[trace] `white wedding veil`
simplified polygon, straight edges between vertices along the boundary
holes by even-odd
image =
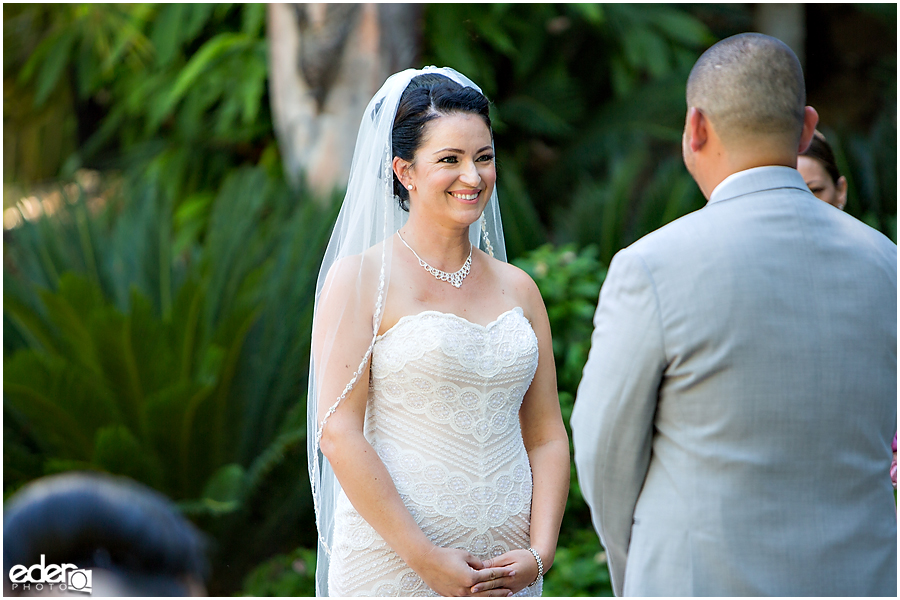
[[[362,118],[352,161],[347,192],[324,256],[317,283],[307,405],[307,427],[309,472],[318,529],[318,557],[316,577],[316,595],[328,595],[328,567],[332,544],[335,504],[340,492],[340,485],[319,446],[323,425],[340,402],[357,385],[369,385],[358,381],[368,365],[379,329],[390,278],[393,236],[406,221],[408,214],[401,209],[394,193],[392,163],[392,127],[401,96],[413,77],[427,73],[442,75],[465,87],[481,90],[465,76],[450,68],[427,67],[421,70],[409,69],[390,76],[369,103]],[[481,218],[470,226],[470,242],[500,260],[506,260],[496,185]],[[323,327],[319,317],[326,312],[328,325]]]

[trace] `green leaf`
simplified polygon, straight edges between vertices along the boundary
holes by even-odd
[[[3,464],[4,492],[5,498],[11,481],[27,481],[38,478],[44,474],[43,467],[43,456],[33,442],[30,435],[17,423],[14,412],[7,409],[4,413],[3,438]]]
[[[207,220],[215,195],[210,191],[204,191],[188,196],[182,200],[174,214],[174,221],[177,227],[184,227],[191,221],[203,221]]]
[[[245,480],[246,476],[242,467],[238,464],[227,464],[218,469],[207,481],[200,499],[180,502],[178,506],[185,513],[191,515],[209,514],[214,516],[226,514],[236,511],[240,506],[244,496]]]
[[[82,306],[72,306],[66,299],[63,294],[54,294],[43,290],[40,295],[47,310],[48,315],[52,323],[58,330],[67,354],[84,367],[99,373],[100,367],[95,344],[91,333],[85,320],[90,318],[91,311],[84,310]]]
[[[165,465],[170,487],[166,491],[171,497],[185,497],[190,495],[189,483],[185,479],[188,475],[186,463],[191,460],[190,454],[181,451],[181,433],[183,429],[187,411],[192,398],[199,394],[209,394],[210,390],[204,390],[198,385],[188,381],[180,381],[149,395],[145,399],[143,420],[146,424],[147,439],[160,459],[161,464]]]
[[[4,295],[3,305],[4,315],[10,319],[24,338],[28,340],[31,347],[36,350],[41,350],[48,353],[55,353],[59,351],[57,342],[54,338],[54,334],[41,317],[31,308],[7,292]]]
[[[184,3],[160,4],[161,9],[154,23],[151,37],[151,41],[156,50],[156,62],[158,66],[163,67],[169,65],[175,58],[182,40],[182,28],[185,24],[185,15],[191,11],[193,5]]]
[[[191,7],[185,24],[185,28],[183,38],[186,41],[193,41],[207,24],[212,24],[213,14],[217,6],[216,4],[204,3],[193,3],[185,5]]]
[[[104,380],[91,371],[83,368],[66,358],[41,354],[28,350],[22,350],[13,354],[13,359],[5,364],[4,383],[12,389],[21,389],[51,402],[76,421],[77,427],[72,436],[82,435],[85,440],[92,439],[96,429],[107,424],[121,422],[121,415]],[[21,407],[24,413],[32,412],[32,407]],[[43,415],[35,411],[35,418],[42,419]],[[11,405],[16,407],[16,401],[12,400]],[[66,422],[65,427],[71,427],[71,423]]]
[[[289,554],[280,554],[267,560],[253,569],[244,579],[242,594],[253,597],[313,597],[316,593],[315,573],[316,569],[316,551],[308,548],[298,548]]]
[[[265,22],[267,5],[263,3],[251,3],[241,5],[241,28],[243,33],[249,36],[256,37],[261,34]]]
[[[97,433],[93,462],[108,472],[126,476],[154,487],[160,487],[161,474],[154,466],[150,458],[150,449],[142,445],[135,436],[126,426],[116,425],[101,430]]]
[[[213,386],[217,384],[219,380],[226,355],[226,351],[222,347],[215,345],[209,345],[204,354],[197,375],[197,381],[204,385]]]
[[[130,325],[130,318],[110,307],[96,312],[91,319],[91,337],[97,341],[98,357],[103,372],[115,394],[126,424],[135,431],[143,434],[143,426],[141,416],[145,391],[141,378],[134,346],[141,342],[133,338]]]
[[[532,133],[553,136],[562,136],[571,132],[571,128],[561,115],[557,114],[554,110],[536,98],[530,96],[518,95],[507,100],[498,107],[500,111],[506,121],[517,125],[527,131]]]
[[[233,502],[221,502],[208,498],[204,498],[199,500],[191,500],[181,501],[176,504],[181,512],[186,515],[194,517],[205,516],[210,516],[217,517],[231,513],[238,509],[240,505]]]
[[[655,78],[660,78],[667,74],[671,71],[671,66],[670,53],[665,40],[660,36],[648,32],[644,44],[644,54],[647,66],[651,74]]]
[[[547,237],[537,211],[521,174],[512,168],[504,169],[504,174],[500,182],[502,212],[501,212],[508,255],[513,256],[519,255],[541,243]]]
[[[50,475],[72,471],[102,471],[94,462],[86,461],[50,458],[43,463],[43,475]]]
[[[89,314],[105,305],[102,291],[96,283],[89,280],[84,275],[72,272],[62,273],[59,282],[58,294],[77,314]]]
[[[436,63],[450,66],[472,77],[479,72],[474,55],[468,29],[465,22],[465,14],[460,5],[451,3],[434,4],[426,13],[426,29],[432,32],[435,39],[442,41],[434,47]],[[486,89],[485,82],[481,81],[482,89]]]
[[[715,39],[705,24],[696,18],[679,8],[662,5],[654,5],[652,9],[646,11],[647,20],[653,24],[670,39],[693,48],[702,48],[711,44]]]
[[[78,44],[78,50],[75,58],[75,68],[77,79],[78,97],[82,100],[89,98],[96,88],[97,82],[100,78],[101,74],[100,66],[93,53],[93,47],[90,40],[86,38],[82,38]]]
[[[198,339],[202,336],[199,322],[202,305],[205,298],[205,287],[197,284],[194,280],[189,280],[183,284],[176,298],[171,318],[171,327],[174,334],[173,343],[180,363],[179,378],[183,381],[189,381],[193,372],[197,350]]]
[[[243,496],[245,480],[246,479],[244,469],[238,464],[231,463],[223,466],[216,471],[207,481],[202,495],[204,499],[209,499],[217,502],[238,504]]]
[[[240,88],[242,103],[242,108],[241,119],[244,124],[251,124],[257,119],[262,99],[265,92],[267,81],[267,74],[264,60],[258,61],[246,61],[249,63],[245,71],[247,74],[247,79]],[[265,46],[263,43],[258,43],[259,50],[264,52]]]
[[[501,24],[493,19],[485,18],[472,20],[477,31],[495,48],[504,55],[511,57],[515,57],[517,53],[516,45],[504,29]]]
[[[247,474],[246,481],[247,495],[251,494],[264,479],[284,458],[288,451],[302,444],[306,439],[306,428],[305,424],[300,428],[283,433],[270,444],[256,459],[251,466]],[[305,414],[305,404],[302,410]]]
[[[184,409],[184,416],[179,433],[179,447],[181,469],[179,475],[179,483],[186,495],[188,490],[195,482],[191,480],[191,474],[197,470],[192,462],[191,448],[197,446],[203,447],[208,454],[212,454],[215,448],[211,449],[212,445],[207,436],[195,436],[195,417],[200,409],[212,395],[215,386],[201,384],[199,387],[195,386],[190,389],[196,390],[187,402]],[[204,460],[208,458],[203,456]]]
[[[583,18],[587,22],[593,25],[598,25],[604,22],[605,16],[602,5],[595,3],[572,3],[567,5],[567,8]]]
[[[69,62],[72,48],[76,40],[74,31],[67,31],[61,35],[48,53],[47,57],[37,76],[35,99],[35,107],[41,107],[57,86],[65,68]]]
[[[55,399],[26,384],[11,382],[34,365],[11,364],[6,365],[4,371],[4,391],[5,407],[17,411],[23,420],[35,430],[36,439],[44,453],[75,457],[86,457],[90,455],[90,440],[87,433],[70,413],[56,403]],[[7,375],[8,371],[13,371],[14,375]]]
[[[138,379],[145,394],[154,392],[172,384],[172,373],[177,373],[179,364],[170,330],[161,322],[149,300],[133,287],[131,297],[131,309],[128,319],[128,330]]]
[[[105,74],[112,74],[116,65],[125,59],[126,54],[130,61],[134,62],[141,68],[145,67],[145,62],[152,54],[152,45],[145,37],[142,32],[146,9],[140,5],[136,5],[133,13],[123,15],[114,23],[110,23],[115,40],[102,64],[101,69]]]
[[[196,84],[199,77],[216,62],[231,53],[241,51],[252,45],[256,41],[242,33],[221,33],[204,43],[180,72],[173,86],[169,92],[160,108],[151,118],[151,129],[155,129],[161,121],[184,96],[191,87]]]

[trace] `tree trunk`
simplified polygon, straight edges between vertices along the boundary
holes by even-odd
[[[756,30],[761,33],[774,37],[782,41],[794,51],[804,69],[806,65],[805,57],[806,35],[806,27],[805,23],[806,9],[802,4],[772,4],[764,3],[755,5],[754,18]]]
[[[360,121],[366,105],[390,74],[412,66],[419,53],[420,5],[403,4],[269,4],[267,13],[270,65],[270,92],[275,130],[286,175],[292,185],[299,186],[304,182],[324,203],[335,188],[346,185]]]

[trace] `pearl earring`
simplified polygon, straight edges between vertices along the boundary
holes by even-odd
[[[412,190],[413,189],[413,185],[412,184],[408,184],[407,186],[408,190]]]

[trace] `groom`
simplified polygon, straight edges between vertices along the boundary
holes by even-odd
[[[688,78],[683,160],[709,204],[653,233],[615,255],[600,296],[591,348],[571,420],[578,478],[607,554],[615,594],[640,596],[763,595],[895,596],[897,591],[897,521],[889,473],[897,418],[897,247],[884,236],[812,195],[795,169],[798,151],[807,147],[819,117],[805,102],[803,75],[797,57],[781,41],[759,34],[742,34],[719,42],[700,57]]]

